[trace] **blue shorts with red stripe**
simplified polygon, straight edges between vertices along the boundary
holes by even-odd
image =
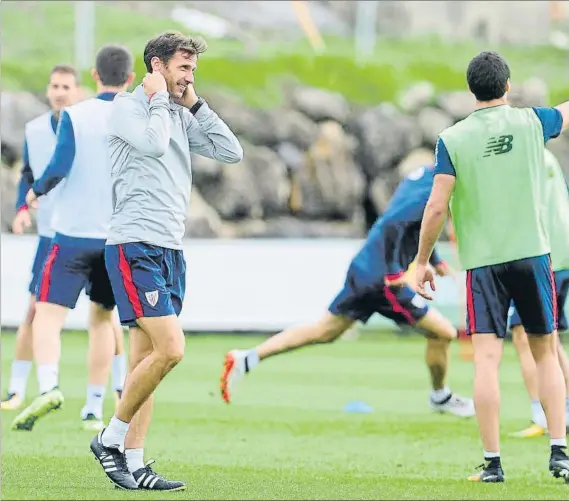
[[[519,314],[521,323],[528,334],[551,334],[557,327],[557,310],[554,275],[549,254],[527,258],[505,263],[467,270],[466,279],[467,306],[466,325],[468,334],[494,333],[500,338],[504,338],[507,330],[508,312],[511,303],[514,303]]]
[[[47,256],[44,262],[39,282],[36,291],[37,301],[61,305],[73,309],[83,289],[85,289],[91,300],[109,310],[115,308],[115,302],[104,259],[104,239],[78,238],[64,235],[57,233],[51,242]]]
[[[405,286],[385,286],[383,276],[370,279],[369,275],[351,264],[343,288],[330,305],[328,309],[333,315],[346,317],[356,321],[367,322],[374,313],[378,313],[400,325],[414,325],[427,314],[428,308],[426,301],[409,287]]]
[[[186,267],[183,251],[165,248],[144,243],[138,242],[115,245],[106,245],[105,256],[106,265],[116,300],[121,324],[128,326],[137,326],[136,320],[145,317],[159,317],[180,314],[185,294],[185,281]]]
[[[44,236],[39,236],[36,252],[32,266],[31,278],[28,291],[35,296],[37,287],[39,282],[44,263],[48,255],[51,246],[52,238]]]
[[[554,271],[555,285],[556,289],[557,315],[558,323],[557,327],[559,331],[565,331],[569,329],[568,321],[564,311],[569,292],[569,269]],[[522,325],[522,321],[515,305],[512,303],[509,310],[509,320],[510,328]]]

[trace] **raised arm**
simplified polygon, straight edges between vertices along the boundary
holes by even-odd
[[[555,108],[539,107],[534,107],[533,110],[537,115],[542,124],[545,144],[551,139],[558,137],[561,132],[566,128],[569,123],[569,101]]]
[[[194,153],[225,163],[237,163],[243,159],[243,150],[237,138],[229,128],[217,114],[210,108],[206,102],[201,99],[190,109],[189,118],[189,123],[186,128],[190,149]]]
[[[166,153],[171,137],[171,125],[169,101],[169,95],[167,91],[155,92],[150,98],[149,105],[149,113],[145,108],[144,104],[132,95],[120,96],[114,99],[110,133],[111,138],[116,137],[124,141],[143,154],[155,157],[160,157]]]

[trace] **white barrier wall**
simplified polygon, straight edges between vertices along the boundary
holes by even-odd
[[[187,289],[185,305],[181,315],[183,329],[190,331],[277,331],[290,325],[317,319],[325,310],[342,286],[345,272],[351,259],[362,243],[358,240],[273,240],[202,240],[185,241],[184,252],[187,263]],[[1,244],[1,326],[16,327],[26,312],[31,264],[35,253],[36,237],[3,234]],[[437,303],[442,307],[450,307],[458,314],[459,295],[455,282],[443,278],[437,291]],[[88,300],[83,294],[77,306],[68,316],[66,328],[85,329],[88,310]],[[374,323],[385,324],[384,320],[374,317]]]

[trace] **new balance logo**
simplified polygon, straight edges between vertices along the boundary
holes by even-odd
[[[483,157],[488,157],[492,155],[498,155],[507,153],[511,151],[513,147],[513,135],[502,135],[497,137],[490,137],[486,145],[486,148]]]

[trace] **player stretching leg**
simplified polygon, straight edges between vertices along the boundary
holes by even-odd
[[[17,212],[11,228],[15,234],[22,235],[27,227],[31,227],[31,215],[25,201],[26,196],[34,181],[41,176],[50,159],[56,144],[56,131],[61,109],[76,101],[78,86],[74,68],[58,64],[51,71],[46,94],[52,110],[32,120],[25,125],[25,136],[22,162],[23,162],[17,200]],[[50,223],[56,189],[42,200],[37,212],[36,221],[39,238],[36,252],[32,267],[32,275],[29,287],[30,298],[27,313],[17,332],[15,352],[11,373],[7,397],[0,404],[2,410],[14,410],[20,408],[25,398],[27,383],[33,360],[32,325],[35,312],[35,292],[42,266],[48,252],[54,232]]]
[[[112,216],[105,257],[122,324],[130,327],[130,369],[119,405],[107,428],[92,439],[91,449],[107,476],[120,488],[170,491],[186,489],[183,482],[167,480],[153,471],[148,463],[144,465],[144,444],[151,418],[154,390],[173,367],[184,357],[185,339],[178,317],[182,307],[185,289],[185,264],[182,245],[191,187],[191,152],[226,163],[236,163],[242,159],[242,149],[237,139],[225,124],[194,91],[194,77],[199,55],[207,49],[203,41],[175,33],[166,33],[148,42],[144,52],[144,60],[148,73],[141,84],[131,93],[119,94],[113,106],[110,145],[112,165],[114,211]]]
[[[564,312],[564,308],[569,290],[569,199],[566,182],[560,164],[552,153],[546,149],[545,153],[546,165],[549,170],[549,191],[548,202],[552,264],[555,275],[558,321],[558,331],[564,331],[568,329],[567,319]],[[531,400],[532,425],[526,429],[512,435],[524,438],[528,438],[545,435],[547,428],[547,422],[544,411],[539,400],[537,369],[531,351],[527,336],[516,308],[513,304],[510,309],[510,325],[514,342],[520,361],[524,382]],[[559,341],[557,345],[559,360],[566,383],[566,427],[569,423],[569,364],[567,355],[562,345]]]
[[[270,338],[255,348],[248,350],[233,350],[226,355],[221,381],[221,395],[225,402],[230,403],[235,383],[245,374],[252,370],[261,360],[314,343],[325,343],[335,341],[358,320],[365,323],[376,312],[400,324],[415,326],[427,336],[426,362],[430,372],[432,387],[430,405],[435,411],[448,412],[463,417],[470,417],[474,415],[473,401],[454,395],[445,384],[448,366],[450,341],[457,337],[457,331],[449,321],[433,308],[429,308],[408,284],[404,273],[416,255],[421,217],[433,182],[433,167],[418,169],[399,185],[385,213],[376,221],[362,248],[350,264],[343,290],[336,297],[323,317],[315,324],[290,328]],[[450,269],[435,254],[431,261],[440,276],[446,275]]]
[[[81,292],[85,287],[91,299],[90,339],[97,339],[96,346],[90,349],[98,353],[101,370],[91,376],[87,409],[98,418],[102,419],[103,398],[115,351],[115,341],[112,324],[115,302],[104,262],[104,248],[112,206],[111,180],[107,125],[115,93],[127,88],[133,78],[131,55],[121,47],[108,46],[100,50],[96,59],[96,70],[93,74],[98,86],[98,96],[62,110],[54,153],[44,173],[33,185],[27,196],[28,205],[35,205],[38,198],[52,190],[64,177],[66,181],[60,188],[55,203],[52,225],[56,233],[43,268],[37,291],[36,313],[33,324],[34,338],[34,356],[36,361],[40,394],[13,422],[13,429],[30,430],[38,419],[63,404],[63,395],[59,389],[59,363],[61,347],[60,335],[68,310],[74,308]]]
[[[435,182],[423,218],[416,273],[419,293],[430,300],[425,284],[434,285],[433,273],[427,266],[431,252],[442,229],[450,206],[461,264],[467,271],[467,328],[473,339],[475,372],[474,397],[478,422],[484,450],[485,465],[480,473],[468,478],[473,481],[504,482],[504,475],[500,458],[499,421],[500,397],[498,375],[510,301],[514,301],[529,339],[530,347],[537,366],[540,399],[545,409],[550,431],[550,472],[557,477],[569,478],[569,459],[566,454],[565,405],[565,383],[557,355],[555,291],[547,226],[547,171],[544,160],[544,141],[557,136],[569,121],[569,102],[556,108],[512,108],[507,103],[507,93],[510,88],[510,72],[507,64],[497,53],[483,52],[472,59],[467,70],[468,85],[476,100],[476,110],[465,119],[440,133],[437,145]],[[504,186],[510,186],[511,192],[504,191]]]

